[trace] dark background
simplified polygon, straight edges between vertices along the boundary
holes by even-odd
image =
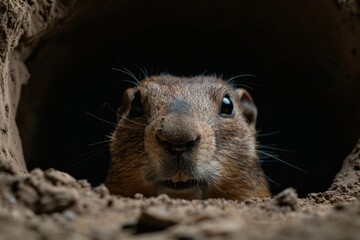
[[[339,33],[333,34],[325,27],[342,21],[328,17],[338,9],[325,9],[322,16],[305,5],[275,1],[270,5],[263,0],[263,9],[258,9],[251,1],[201,4],[179,3],[171,5],[160,1],[156,5],[141,1],[117,3],[109,1],[105,4],[86,6],[58,30],[44,38],[26,63],[32,76],[28,85],[24,87],[18,113],[18,123],[22,137],[25,156],[30,169],[37,167],[45,168],[52,167],[68,172],[77,178],[86,178],[95,186],[103,181],[109,161],[108,148],[107,137],[114,128],[116,108],[121,104],[123,90],[132,85],[125,81],[131,77],[112,68],[127,69],[141,79],[145,68],[149,74],[169,73],[182,76],[189,76],[201,74],[216,74],[228,78],[243,74],[253,74],[258,77],[239,77],[238,81],[249,86],[248,90],[252,95],[259,110],[258,123],[260,149],[281,159],[270,158],[261,153],[261,158],[266,174],[271,180],[273,192],[277,192],[286,187],[293,186],[303,196],[310,192],[322,191],[328,188],[346,155],[350,152],[360,134],[358,123],[359,117],[359,90],[360,75],[355,75],[346,68],[348,56],[358,62],[357,49],[352,46],[344,47],[333,38]]]

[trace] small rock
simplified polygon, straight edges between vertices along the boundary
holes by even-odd
[[[105,198],[105,197],[110,195],[110,193],[108,189],[104,184],[100,184],[100,185],[94,188],[94,192],[100,195],[100,198]]]
[[[135,199],[143,199],[144,198],[143,194],[139,193],[137,193],[134,195]]]
[[[77,216],[73,211],[67,210],[63,212],[63,214],[67,220],[71,221],[75,220]]]
[[[81,188],[86,189],[91,189],[91,185],[87,180],[83,179],[81,180],[79,180],[77,181]]]
[[[8,202],[11,204],[16,204],[17,202],[16,198],[13,196],[11,196],[7,198]]]
[[[330,200],[334,194],[334,192],[330,190],[330,191],[323,192],[325,193],[323,195],[326,200]]]
[[[137,225],[138,232],[146,232],[157,231],[165,229],[178,223],[179,221],[174,215],[173,213],[169,212],[166,208],[162,207],[151,207],[144,210],[139,218]]]
[[[76,180],[73,177],[66,173],[58,171],[52,168],[50,168],[44,172],[46,179],[53,183],[53,184],[57,186],[60,185],[65,185],[69,186],[75,184]]]
[[[161,194],[157,196],[157,199],[160,201],[165,202],[170,200],[169,196],[165,194]]]
[[[294,188],[289,188],[287,189],[286,189],[275,196],[274,195],[274,199],[277,205],[282,207],[287,206],[291,208],[291,210],[296,210],[298,207],[298,196]]]
[[[38,178],[43,178],[44,176],[44,174],[42,170],[38,168],[33,169],[30,173],[30,175],[35,177]]]

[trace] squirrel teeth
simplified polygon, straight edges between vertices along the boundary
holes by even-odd
[[[170,178],[171,181],[176,184],[176,183],[181,182],[187,182],[191,179],[182,172],[180,170],[177,174]]]

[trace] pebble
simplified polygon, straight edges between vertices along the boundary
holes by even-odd
[[[75,212],[74,214],[74,212],[70,210],[67,210],[63,212],[63,214],[67,220],[71,221],[75,220],[77,216]]]
[[[139,193],[136,193],[134,197],[136,198],[134,199],[143,199],[144,198],[143,194]]]
[[[149,207],[143,211],[138,220],[137,227],[138,227],[138,231],[143,232],[161,230],[165,229],[178,223],[179,221],[173,213],[172,213],[164,207]]]
[[[286,189],[275,196],[274,195],[274,199],[277,205],[282,207],[287,206],[291,208],[291,210],[296,210],[298,207],[298,196],[294,188],[288,188]]]

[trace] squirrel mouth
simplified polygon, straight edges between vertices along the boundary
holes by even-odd
[[[180,170],[178,173],[169,179],[162,180],[158,183],[163,186],[174,190],[184,190],[194,187],[192,186],[197,186],[199,183],[199,181],[195,179],[191,179],[183,173]]]
[[[189,179],[188,181],[184,182],[181,181],[177,182],[172,181],[174,180],[168,179],[166,180],[164,180],[160,181],[160,184],[165,187],[175,190],[183,190],[191,188],[198,185],[198,181],[194,179]]]

